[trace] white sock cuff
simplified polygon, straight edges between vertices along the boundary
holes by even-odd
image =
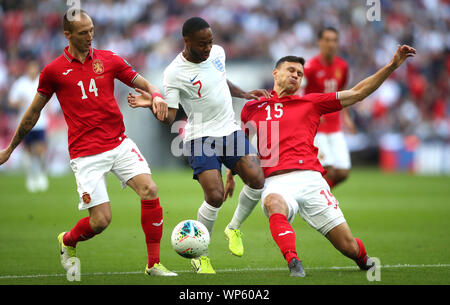
[[[205,201],[204,201],[197,212],[204,218],[209,221],[215,221],[217,218],[218,213],[220,209],[220,207],[218,208],[212,206]]]
[[[253,200],[258,200],[260,199],[262,194],[265,189],[265,185],[263,188],[259,189],[254,189],[248,186],[249,185],[244,185],[242,192],[244,192],[246,196]]]

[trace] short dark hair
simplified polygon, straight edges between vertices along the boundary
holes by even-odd
[[[301,57],[291,55],[287,56],[285,56],[279,59],[276,63],[275,68],[279,68],[280,65],[285,62],[291,62],[300,63],[303,67],[305,63],[305,61],[303,57]]]
[[[73,21],[70,21],[67,15],[68,13],[74,17],[75,17],[76,12],[77,14],[76,10],[69,10],[64,14],[63,19],[63,30],[65,31],[72,32],[73,30]],[[79,12],[80,16],[82,14],[89,16],[85,10],[80,9]]]
[[[210,28],[210,26],[203,18],[197,17],[193,17],[185,21],[182,28],[182,37],[186,37],[198,31],[206,28]]]
[[[320,40],[322,37],[324,32],[327,31],[331,31],[335,33],[339,36],[339,32],[338,31],[335,27],[331,26],[329,26],[322,28],[318,33],[318,39]]]

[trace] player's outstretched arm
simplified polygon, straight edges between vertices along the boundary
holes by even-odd
[[[146,79],[139,75],[134,81],[135,89],[141,95],[135,95],[129,91],[128,102],[129,106],[133,108],[142,107],[147,108],[151,108],[153,113],[158,120],[163,121],[167,119],[168,113],[168,108],[167,104],[164,100],[158,88],[150,83]]]
[[[25,112],[20,122],[10,143],[6,149],[0,151],[0,165],[7,161],[14,150],[22,141],[25,137],[31,130],[39,119],[41,111],[50,98],[48,98],[38,93],[36,93],[32,103]]]
[[[354,87],[348,90],[338,92],[338,97],[341,103],[342,107],[347,107],[361,101],[374,92],[408,57],[413,57],[416,53],[415,49],[407,45],[399,45],[397,50],[392,59],[391,62],[379,70],[374,74],[360,82]]]
[[[239,98],[243,98],[249,100],[259,99],[259,97],[261,97],[270,98],[271,96],[269,92],[267,90],[263,89],[257,89],[247,92],[244,91],[232,83],[228,80],[227,79],[227,83],[230,90],[231,96]]]

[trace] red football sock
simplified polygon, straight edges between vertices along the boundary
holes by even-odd
[[[76,247],[76,244],[80,241],[84,241],[89,239],[95,236],[97,233],[93,231],[89,223],[89,217],[85,217],[85,218],[80,219],[76,225],[72,228],[70,232],[68,232],[64,235],[63,240],[64,245],[74,247]]]
[[[357,242],[359,249],[358,255],[356,259],[354,259],[363,263],[365,263],[367,260],[367,254],[364,245],[360,239],[356,238],[355,239],[356,243]]]
[[[272,236],[274,240],[280,249],[283,255],[288,263],[289,264],[293,258],[298,258],[297,255],[295,243],[295,233],[287,219],[285,215],[278,213],[271,215],[269,219],[270,228]]]
[[[159,202],[159,198],[148,200],[141,200],[141,224],[145,235],[148,255],[148,267],[150,268],[156,263],[160,263],[160,241],[162,237],[163,229],[163,219],[162,208]]]

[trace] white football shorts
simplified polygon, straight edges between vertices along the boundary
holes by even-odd
[[[79,210],[84,210],[109,201],[107,190],[106,177],[109,172],[113,172],[122,184],[122,188],[125,188],[128,181],[139,174],[152,174],[147,162],[144,157],[140,152],[136,144],[131,139],[126,138],[119,146],[111,150],[99,154],[72,159],[70,162],[71,167],[75,175],[80,201],[78,207]]]
[[[323,167],[331,166],[337,169],[350,169],[351,165],[350,153],[343,132],[339,131],[340,132],[328,133],[317,133],[314,140],[314,144],[318,149],[318,158],[320,162]]]
[[[288,220],[291,224],[297,213],[312,227],[325,236],[329,231],[338,225],[346,221],[338,203],[337,199],[333,196],[327,183],[319,171],[300,170],[284,174],[266,178],[265,189],[261,198],[261,203],[264,213],[268,218],[268,213],[264,206],[264,201],[267,196],[274,193],[283,197],[289,209]]]

